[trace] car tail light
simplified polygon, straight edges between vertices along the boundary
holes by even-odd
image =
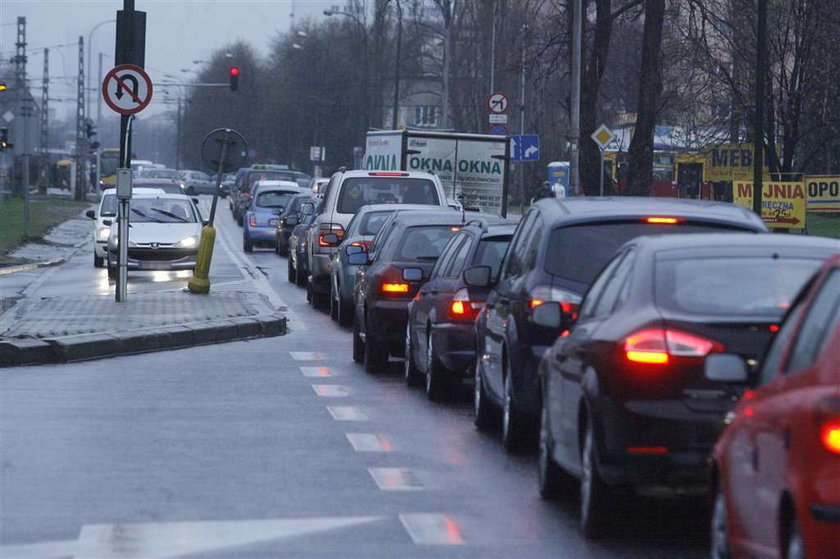
[[[560,302],[562,310],[576,319],[581,297],[578,295],[561,289],[545,286],[538,286],[531,291],[531,297],[529,303],[529,308],[533,309],[542,304],[549,301],[556,302]]]
[[[668,448],[664,446],[634,446],[632,447],[626,447],[625,451],[629,454],[650,455],[663,455],[668,453]]]
[[[251,214],[249,217],[249,225],[252,227],[256,227],[257,225],[257,221],[256,216],[255,214]]]
[[[368,241],[365,240],[361,241],[355,241],[349,244],[352,246],[361,247],[366,253],[369,249],[369,247],[372,241]]]
[[[647,224],[653,224],[672,225],[677,224],[681,221],[679,218],[662,216],[649,216],[643,219]]]
[[[335,223],[324,223],[320,225],[319,234],[317,242],[319,247],[329,247],[338,246],[344,238],[344,228],[341,224]],[[336,243],[329,243],[325,241],[323,237],[329,233],[337,234],[338,239]]]
[[[696,335],[680,331],[660,328],[653,328],[639,331],[627,336],[624,341],[624,350],[626,358],[633,362],[651,364],[668,364],[671,356],[688,357],[703,357],[712,352],[720,352],[726,350],[722,344]]]
[[[483,307],[483,303],[479,302],[473,302],[470,300],[468,290],[463,288],[455,293],[450,303],[449,310],[451,319],[456,320],[466,320],[470,321],[474,319]]]
[[[405,172],[369,172],[369,176],[390,177],[402,177],[409,176],[409,173]]]
[[[411,283],[403,279],[402,274],[402,269],[395,266],[387,266],[382,272],[380,280],[379,292],[385,296],[392,296],[402,298],[410,295],[412,291]]]
[[[820,401],[817,408],[818,419],[820,427],[820,439],[824,448],[830,452],[840,455],[840,397],[829,397]]]

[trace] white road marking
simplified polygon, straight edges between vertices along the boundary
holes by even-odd
[[[369,420],[368,415],[361,408],[354,406],[328,406],[327,409],[334,419],[338,421],[365,421]]]
[[[312,386],[317,395],[323,397],[345,397],[349,396],[349,390],[347,387],[340,385],[317,384]]]
[[[391,442],[384,436],[380,434],[362,433],[347,433],[346,436],[356,452],[392,452],[394,448]]]
[[[167,558],[219,551],[230,548],[290,538],[381,521],[387,518],[382,516],[359,516],[355,517],[315,517],[311,518],[226,521],[83,525],[78,541],[62,541],[0,546],[0,556],[18,559],[43,559],[73,556],[77,559],[122,559],[144,557]]]
[[[461,545],[465,543],[458,523],[447,515],[435,513],[408,513],[399,515],[400,520],[414,543],[420,545]]]
[[[290,352],[290,354],[294,360],[304,361],[315,360],[322,360],[327,358],[324,354],[317,352]]]
[[[388,491],[416,491],[423,490],[423,484],[411,470],[406,468],[367,468],[380,490]]]
[[[332,372],[329,367],[300,367],[302,374],[306,377],[329,377],[333,376]]]

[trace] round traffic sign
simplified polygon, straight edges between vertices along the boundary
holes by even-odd
[[[137,113],[146,108],[151,100],[153,92],[153,87],[151,79],[143,69],[134,65],[125,64],[114,67],[105,77],[102,84],[102,95],[107,105],[114,111],[123,115],[129,115]]]
[[[488,106],[489,110],[493,113],[500,114],[506,112],[508,105],[508,98],[504,93],[500,92],[496,92],[491,95],[488,99]]]
[[[248,153],[247,143],[242,135],[233,129],[220,128],[210,132],[204,139],[201,146],[201,153],[203,161],[211,172],[215,173],[220,171],[226,173],[239,169],[246,161]]]

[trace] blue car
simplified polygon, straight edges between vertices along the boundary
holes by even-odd
[[[273,248],[276,244],[276,228],[279,216],[295,195],[299,193],[299,189],[294,189],[283,187],[276,188],[262,188],[257,191],[256,196],[252,199],[245,215],[243,234],[243,248],[245,252],[252,252],[255,246],[263,246]]]

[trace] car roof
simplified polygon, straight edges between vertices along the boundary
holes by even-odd
[[[379,176],[391,178],[421,178],[434,180],[435,175],[426,172],[416,171],[386,170],[349,170],[343,172],[343,178],[360,177],[374,177]],[[376,175],[381,173],[386,173],[383,175]]]
[[[158,188],[142,187],[132,187],[132,194],[148,194],[163,193],[164,191]],[[110,188],[103,190],[102,195],[105,196],[105,195],[114,196],[116,195],[116,190],[115,186],[110,187]]]
[[[256,182],[257,186],[266,187],[277,187],[292,188],[296,190],[300,190],[299,184],[293,181],[273,179],[263,179]]]
[[[657,253],[674,251],[682,257],[688,257],[691,253],[716,249],[725,249],[729,251],[744,251],[748,253],[760,249],[791,251],[804,256],[812,249],[822,253],[840,253],[840,240],[817,236],[762,234],[758,235],[725,233],[690,233],[671,235],[640,236],[628,241],[627,245],[634,245],[640,249]]]
[[[191,202],[191,198],[187,195],[174,193],[165,193],[141,193],[137,195],[132,195],[132,198],[143,199],[170,199],[185,200]]]
[[[425,225],[448,225],[459,226],[463,225],[461,214],[446,207],[439,207],[442,209],[435,211],[418,211],[414,210],[408,211],[396,211],[391,219],[402,225],[408,226]]]
[[[661,216],[678,217],[732,225],[751,229],[757,231],[766,231],[766,227],[757,215],[746,208],[735,203],[687,199],[647,197],[576,197],[574,198],[546,198],[539,201],[534,205],[555,224],[576,223],[622,219],[631,219],[649,216]]]
[[[452,211],[451,209],[440,206],[436,206],[425,204],[370,204],[361,207],[357,213],[366,213],[380,211],[430,211],[430,208],[439,208],[448,211]]]

